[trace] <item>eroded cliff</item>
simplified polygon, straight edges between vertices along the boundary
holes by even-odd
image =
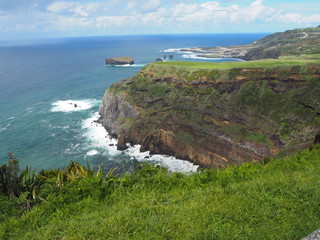
[[[312,64],[266,68],[250,68],[206,69],[154,64],[149,64],[133,77],[114,84],[106,91],[100,110],[101,117],[100,121],[111,134],[119,139],[118,147],[122,150],[126,147],[125,143],[141,144],[141,151],[149,150],[153,153],[166,154],[189,160],[204,167],[222,167],[247,161],[256,161],[276,155],[284,151],[296,151],[313,143],[316,135],[320,130],[320,64]]]

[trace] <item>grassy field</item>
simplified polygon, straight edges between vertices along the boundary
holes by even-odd
[[[269,67],[284,66],[288,66],[301,65],[309,63],[315,63],[320,64],[320,59],[315,55],[311,55],[314,57],[300,57],[302,58],[296,57],[286,57],[279,59],[270,59],[250,61],[227,62],[216,63],[212,62],[206,62],[184,61],[179,61],[157,62],[152,64],[155,64],[173,66],[189,67],[194,68],[218,69],[222,69],[243,68],[260,68]]]
[[[320,147],[315,145],[312,149],[306,150],[294,156],[276,159],[267,159],[257,164],[244,164],[227,168],[223,170],[211,169],[188,175],[167,172],[166,170],[149,165],[138,166],[137,172],[120,177],[115,176],[110,173],[106,176],[100,173],[87,171],[84,167],[71,168],[65,172],[51,171],[37,175],[43,181],[37,192],[37,199],[28,202],[37,201],[31,210],[22,212],[28,193],[23,193],[15,199],[0,195],[0,239],[202,239],[300,239],[320,227],[320,180],[319,176],[320,166]],[[43,175],[48,176],[44,182]]]

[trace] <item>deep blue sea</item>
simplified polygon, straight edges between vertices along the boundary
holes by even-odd
[[[258,34],[208,34],[125,36],[91,37],[60,39],[51,39],[28,42],[0,43],[0,164],[7,162],[7,152],[13,152],[20,161],[21,168],[30,164],[35,170],[56,168],[66,166],[71,160],[83,163],[87,162],[95,166],[102,165],[106,168],[116,167],[127,170],[134,161],[146,160],[160,163],[174,171],[188,171],[194,168],[191,164],[168,157],[156,156],[145,158],[149,153],[139,153],[137,145],[124,152],[117,151],[115,146],[108,146],[115,141],[108,138],[104,129],[92,121],[98,118],[97,112],[105,90],[113,83],[131,76],[138,72],[144,65],[165,54],[174,54],[174,60],[193,60],[184,58],[183,54],[175,52],[169,53],[161,50],[180,48],[197,47],[228,46],[249,43],[267,35],[260,33]],[[116,57],[119,56],[130,56],[134,58],[136,65],[125,67],[105,66],[105,57]],[[219,59],[214,61],[224,61]]]

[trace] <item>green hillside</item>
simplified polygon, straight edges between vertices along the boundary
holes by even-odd
[[[320,146],[315,146],[293,156],[275,159],[267,159],[256,164],[248,163],[223,169],[211,169],[192,174],[169,173],[163,169],[144,164],[136,167],[138,172],[119,177],[110,173],[106,175],[72,163],[67,170],[42,171],[28,182],[22,181],[28,175],[25,171],[19,177],[21,185],[26,189],[13,199],[2,195],[0,199],[0,239],[145,239],[283,239],[300,239],[318,228],[320,224],[319,214],[320,210],[320,180],[319,176],[320,166]],[[32,189],[36,189],[33,194],[27,191]],[[25,210],[30,206],[32,210]]]
[[[303,54],[320,54],[320,28],[318,27],[316,28],[309,28],[289,30],[269,35],[265,37],[254,42],[247,47],[249,47],[248,52],[244,59],[249,60],[261,59],[270,58],[277,58],[280,56],[285,56],[292,55],[299,56]]]
[[[196,68],[219,69],[245,68],[261,68],[281,66],[291,66],[304,65],[310,63],[320,63],[320,54],[314,54],[312,55],[303,55],[299,57],[294,56],[290,56],[282,57],[279,59],[266,59],[249,61],[229,62],[204,62],[182,61],[156,62],[155,64],[169,66],[176,66]]]

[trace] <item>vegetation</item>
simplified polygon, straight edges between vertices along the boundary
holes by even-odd
[[[115,176],[110,170],[106,175],[100,169],[95,171],[72,162],[66,170],[59,169],[39,172],[27,184],[23,181],[30,172],[23,171],[19,173],[18,185],[27,187],[17,195],[13,196],[2,191],[0,198],[0,239],[7,239],[300,239],[318,228],[320,224],[319,214],[320,210],[320,180],[318,176],[320,169],[320,147],[316,144],[314,147],[289,157],[274,159],[267,159],[257,164],[247,163],[237,166],[231,166],[225,169],[206,169],[193,174],[170,173],[159,167],[140,163],[134,173],[128,173],[122,176]],[[29,190],[31,186],[37,189],[36,196],[29,198],[32,203],[32,209],[24,209],[25,200],[30,194]],[[15,175],[17,166],[9,170]],[[12,164],[10,158],[7,167]],[[1,180],[1,188],[5,185]]]
[[[263,38],[246,45],[240,45],[228,47],[200,47],[188,49],[197,54],[198,57],[217,58],[230,58],[228,57],[238,58],[246,60],[269,59],[276,59],[288,56],[294,56],[299,57],[302,55],[311,55],[320,54],[320,42],[319,38],[320,32],[320,27],[315,28],[307,28],[290,30],[283,32],[274,33]]]
[[[291,55],[299,56],[303,54],[319,54],[320,52],[319,44],[320,42],[319,38],[320,30],[319,28],[305,28],[299,29],[289,30],[269,35],[265,37],[254,42],[251,46],[257,46],[259,47],[249,52],[250,57],[254,59],[263,57],[263,55],[269,55],[271,58],[273,54],[274,55],[286,56]]]
[[[205,142],[211,142],[210,130],[216,132],[220,130],[237,142],[246,141],[251,141],[255,143],[263,143],[270,147],[269,137],[275,134],[279,136],[281,141],[288,147],[296,149],[296,145],[302,143],[300,136],[303,136],[304,142],[312,142],[319,126],[320,116],[319,100],[320,92],[319,78],[320,70],[320,64],[311,63],[303,65],[289,65],[256,69],[240,68],[220,69],[213,66],[226,66],[229,64],[233,67],[240,64],[253,64],[248,62],[212,63],[190,62],[163,62],[148,65],[134,77],[126,81],[112,86],[109,91],[120,91],[126,93],[128,101],[134,106],[138,106],[141,111],[140,119],[130,119],[130,121],[119,121],[122,127],[128,131],[133,125],[147,133],[156,131],[162,127],[175,133],[177,141],[200,148],[197,144],[197,139],[206,138]],[[252,62],[279,62],[287,60],[261,60]],[[229,123],[219,123],[227,118]],[[308,57],[311,59],[319,57],[316,55]],[[193,137],[183,132],[190,133]],[[212,66],[212,70],[207,66]]]
[[[228,133],[234,134],[234,138],[238,140],[239,141],[243,140],[247,141],[251,141],[256,143],[260,143],[261,142],[267,145],[269,144],[268,137],[263,134],[259,132],[250,131],[248,128],[242,126],[236,125],[232,126],[229,126],[223,127],[223,130]]]
[[[262,68],[269,67],[284,66],[288,66],[303,65],[309,63],[320,63],[320,57],[317,55],[313,55],[313,57],[295,57],[293,56],[283,57],[279,59],[268,59],[249,61],[243,61],[221,62],[218,63],[214,62],[203,62],[181,61],[159,62],[153,63],[153,64],[169,66],[175,66],[186,67],[197,68],[220,69],[244,68]]]

